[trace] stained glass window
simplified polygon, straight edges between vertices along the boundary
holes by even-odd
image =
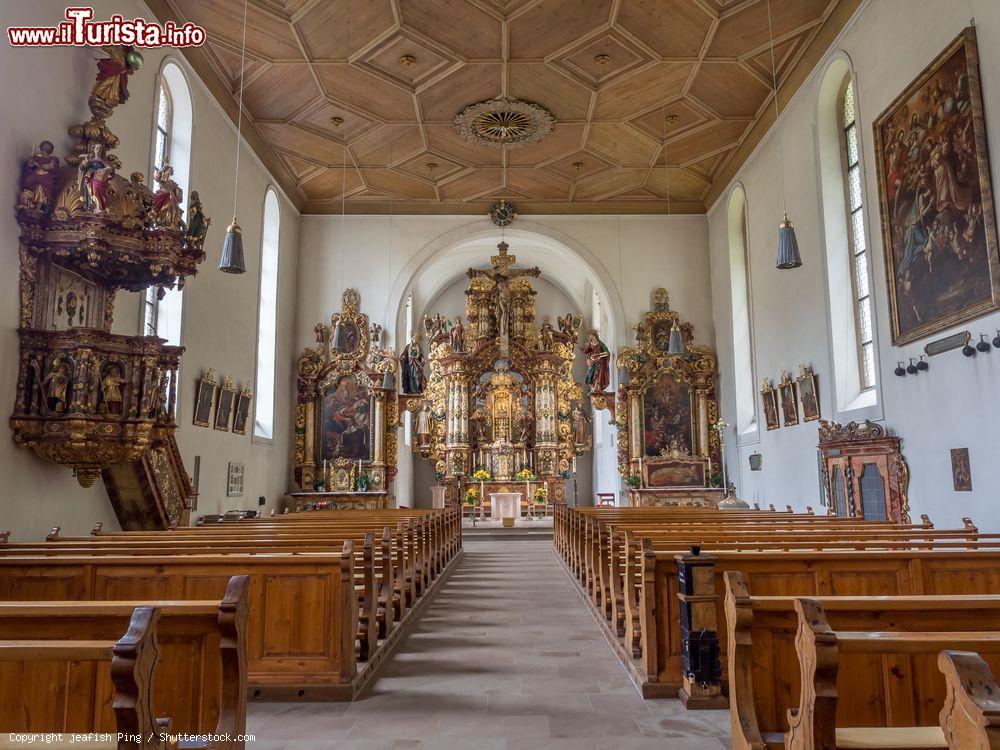
[[[865,232],[864,195],[853,82],[848,79],[842,98],[840,110],[840,124],[843,135],[844,163],[845,169],[850,249],[852,257],[852,270],[854,305],[859,351],[859,372],[861,387],[866,390],[876,386],[876,371],[868,252]]]

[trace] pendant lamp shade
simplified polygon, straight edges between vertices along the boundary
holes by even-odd
[[[630,376],[629,372],[627,368],[619,368],[618,373],[618,381],[619,385],[630,385]]]
[[[686,348],[680,331],[675,323],[671,329],[669,337],[668,348],[668,354],[674,356],[682,356],[686,354]]]
[[[222,272],[234,274],[242,274],[246,272],[241,229],[237,222],[236,215],[239,193],[240,154],[241,148],[245,58],[246,46],[248,0],[244,0],[244,13],[242,29],[241,61],[236,139],[235,148],[234,193],[233,205],[234,209],[234,215],[232,223],[228,227],[222,250],[219,267]]]
[[[785,213],[783,221],[779,224],[776,269],[791,269],[803,266],[797,242],[793,224]]]
[[[225,273],[242,274],[246,272],[243,247],[243,242],[241,229],[234,216],[233,222],[228,227],[222,250],[219,269]]]
[[[387,369],[384,374],[383,379],[382,388],[385,390],[390,391],[394,389],[394,375],[392,369]]]
[[[337,351],[343,351],[343,340],[342,327],[339,318],[335,324],[332,334],[330,345],[332,350]]]

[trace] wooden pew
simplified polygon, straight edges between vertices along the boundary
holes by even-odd
[[[789,709],[789,727],[784,743],[787,750],[831,750],[872,747],[917,750],[954,747],[958,750],[970,750],[969,746],[949,745],[940,726],[921,724],[920,720],[904,726],[869,726],[853,712],[838,712],[839,695],[837,681],[841,656],[851,654],[891,657],[922,654],[935,655],[946,649],[1000,651],[1000,631],[981,630],[981,622],[953,619],[947,631],[914,632],[910,631],[850,631],[834,630],[827,619],[823,605],[814,599],[797,598],[794,605],[799,618],[796,645],[800,670],[801,689],[798,709]],[[893,700],[904,707],[908,704],[915,713],[923,706],[926,696],[894,691]]]
[[[787,710],[801,701],[801,675],[796,649],[799,620],[794,596],[751,596],[741,574],[732,571],[724,573],[728,679],[734,750],[782,748],[789,728]],[[842,714],[865,726],[933,724],[947,699],[933,655],[880,658],[867,654],[841,655],[840,684]],[[835,630],[876,632],[891,635],[893,631],[940,631],[973,626],[979,630],[1000,632],[1000,596],[965,595],[961,596],[837,596],[816,598]],[[919,694],[921,703],[914,705],[906,697]],[[994,664],[1000,664],[1000,654],[992,653],[989,657]]]
[[[246,575],[231,578],[222,601],[170,601],[142,602],[142,606],[155,607],[160,615],[157,623],[158,655],[154,673],[152,701],[158,710],[170,716],[175,732],[197,735],[231,736],[232,742],[218,742],[211,746],[234,750],[245,746],[234,738],[246,732],[246,659],[248,604]],[[91,665],[70,665],[68,670],[56,665],[36,665],[11,679],[0,682],[0,727],[28,731],[33,728],[22,723],[28,716],[43,722],[34,726],[35,731],[113,731],[115,724],[111,711],[111,676],[107,669],[95,671]],[[109,640],[124,631],[137,606],[135,602],[48,601],[44,602],[0,602],[0,640]],[[54,713],[36,714],[34,702],[67,676],[74,689],[65,695],[66,705],[53,707]],[[70,721],[70,725],[58,725],[58,720]]]
[[[112,681],[114,722],[106,731],[119,734],[117,739],[94,743],[104,748],[159,750],[177,746],[165,738],[171,731],[170,718],[157,718],[151,696],[154,670],[157,660],[157,622],[161,612],[155,607],[142,606],[135,609],[129,619],[127,630],[117,640],[69,639],[36,639],[0,640],[0,661],[8,675],[28,673],[39,666],[59,664],[65,669],[81,668],[92,673],[97,665],[106,664]],[[38,691],[31,696],[31,713],[5,719],[16,723],[5,725],[4,731],[40,733],[59,731],[65,726],[67,731],[75,731],[73,724],[80,721],[85,727],[91,718],[85,714],[67,715],[73,706],[77,684],[57,681],[45,691]],[[76,706],[76,708],[96,712],[100,706]],[[73,743],[67,741],[59,746],[70,747]]]
[[[421,596],[461,551],[455,509],[411,514],[351,512],[313,513],[313,522],[278,525],[255,519],[225,525],[158,532],[98,532],[88,537],[66,538],[55,530],[44,544],[0,544],[0,598],[77,598],[81,599],[144,598],[199,598],[216,584],[215,571],[249,574],[254,636],[248,655],[248,670],[252,696],[261,699],[353,699],[399,638]],[[387,527],[379,527],[379,541],[364,525],[405,518],[394,537]],[[360,535],[359,544],[347,538],[339,554],[330,554],[331,540]]]
[[[725,635],[717,624],[725,622],[721,604],[723,569],[752,570],[761,580],[778,587],[765,593],[807,595],[854,594],[1000,593],[1000,581],[993,582],[987,571],[1000,557],[1000,539],[981,534],[969,520],[962,529],[937,531],[925,516],[920,524],[876,524],[826,516],[812,517],[766,511],[728,512],[668,509],[589,509],[560,511],[564,563],[578,579],[600,622],[609,623],[605,634],[645,697],[674,697],[689,684],[694,662],[688,663],[681,635],[683,612],[699,637],[717,638],[716,667],[707,669],[700,682],[715,686],[687,705],[717,706],[726,673],[716,676],[725,660]],[[680,545],[704,538],[710,554],[692,554]],[[710,642],[705,658],[713,658]],[[605,534],[609,543],[598,543]],[[967,568],[961,574],[947,572]]]

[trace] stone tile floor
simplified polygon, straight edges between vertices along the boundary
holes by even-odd
[[[549,540],[512,540],[467,541],[463,558],[364,696],[354,703],[250,704],[247,730],[258,738],[249,750],[308,748],[336,750],[465,750],[722,750],[731,746],[728,711],[686,712],[677,701],[644,701],[638,695],[556,557]]]

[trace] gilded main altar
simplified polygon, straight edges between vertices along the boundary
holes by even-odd
[[[424,321],[429,344],[429,377],[423,393],[408,397],[407,408],[418,414],[416,451],[433,462],[437,475],[457,487],[479,469],[485,469],[495,480],[508,481],[524,470],[548,482],[555,502],[565,501],[564,479],[569,475],[574,457],[590,448],[589,432],[574,424],[574,412],[580,420],[584,388],[571,377],[581,319],[570,314],[560,319],[558,330],[546,319],[536,327],[535,293],[529,279],[540,275],[538,268],[518,269],[506,243],[501,242],[488,270],[468,269],[470,280],[466,293],[466,323],[435,316]]]

